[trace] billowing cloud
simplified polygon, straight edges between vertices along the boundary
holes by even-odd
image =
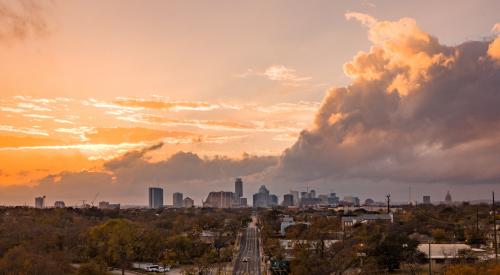
[[[495,60],[500,61],[500,36],[499,36],[490,44],[488,50],[488,54],[491,58]]]
[[[390,77],[391,83],[385,88],[388,93],[395,91],[401,95],[405,95],[411,90],[415,89],[423,81],[425,81],[432,67],[440,68],[444,68],[452,62],[454,57],[454,53],[453,49],[439,44],[437,38],[433,37],[419,29],[414,19],[410,18],[403,18],[398,21],[379,21],[368,15],[357,13],[347,13],[346,18],[355,18],[365,25],[369,27],[369,38],[373,45],[369,53],[363,52],[358,53],[352,61],[344,65],[344,70],[347,75],[356,80],[364,81],[379,80],[390,73],[395,75]]]
[[[488,53],[489,57],[495,60],[497,60],[497,62],[500,62],[500,23],[496,23],[493,27],[492,29],[492,33],[497,34],[496,40],[495,38],[490,44],[488,48]]]
[[[405,18],[395,21],[381,21],[367,14],[349,13],[346,17],[361,21],[367,28],[372,47],[366,52],[360,52],[344,66],[344,71],[352,80],[352,84],[330,90],[316,113],[312,127],[301,132],[296,142],[279,157],[246,156],[239,158],[213,156],[204,158],[194,153],[182,152],[196,149],[196,140],[187,147],[176,147],[158,160],[159,145],[123,154],[149,144],[140,142],[125,148],[112,148],[124,155],[108,160],[101,159],[103,164],[84,171],[59,172],[40,181],[27,193],[66,194],[68,199],[84,196],[90,197],[99,189],[109,198],[116,195],[122,202],[135,197],[144,204],[146,188],[152,185],[162,185],[174,190],[198,192],[201,198],[210,190],[223,189],[221,183],[230,184],[233,177],[243,176],[257,184],[281,184],[281,191],[287,191],[289,186],[304,186],[306,182],[365,183],[379,187],[376,183],[387,182],[399,184],[441,183],[472,186],[482,183],[494,183],[500,180],[500,70],[497,54],[498,38],[492,41],[468,42],[454,46],[443,45],[436,38],[420,29],[412,18]],[[221,104],[211,104],[171,101],[163,99],[117,99],[113,103],[88,99],[85,104],[112,112],[113,120],[102,126],[75,125],[70,128],[55,128],[54,133],[78,135],[83,143],[92,139],[109,143],[120,142],[114,136],[119,135],[130,141],[150,140],[176,134],[171,129],[200,133],[218,130],[242,131],[252,139],[264,132],[263,139],[272,142],[291,142],[296,128],[283,122],[291,122],[294,107],[299,105],[302,109],[297,117],[316,108],[315,103],[293,104],[281,104],[265,107],[242,105],[237,112],[223,114],[221,106],[212,112],[168,112],[177,108],[191,108],[195,111]],[[29,105],[9,105],[4,107],[23,109],[19,114],[8,109],[9,115],[22,117],[23,112],[46,112],[56,117],[57,109],[40,102],[29,101]],[[285,67],[276,67],[258,74],[280,82],[302,77]],[[156,131],[114,129],[109,125],[116,122],[119,117],[127,118],[127,124],[118,124],[123,128],[136,121],[164,129]],[[49,132],[26,126],[11,126],[5,123],[0,130],[12,134],[25,134],[48,136]],[[64,193],[64,186],[78,185],[78,193]],[[213,141],[233,138],[238,139],[242,136],[214,135]],[[204,148],[220,153],[223,146],[217,147],[213,143]],[[232,147],[240,150],[245,143],[241,142]],[[256,111],[247,116],[238,116],[245,112]],[[2,167],[5,173],[12,174],[11,170]],[[234,113],[233,120],[223,120]],[[2,190],[0,196],[9,196]]]
[[[495,25],[494,23],[494,27],[493,25],[491,32],[492,30],[492,33],[496,34],[500,34],[500,23],[496,23]]]
[[[302,132],[297,142],[283,154],[278,174],[290,182],[311,181],[328,178],[338,182],[355,180],[376,182],[383,181],[415,183],[439,183],[454,184],[493,183],[500,179],[500,79],[500,69],[489,56],[494,57],[497,42],[468,42],[453,47],[440,44],[438,39],[420,30],[413,19],[405,18],[395,21],[379,21],[368,15],[352,13],[346,17],[358,19],[369,28],[369,37],[373,44],[369,52],[361,52],[345,65],[345,72],[353,78],[353,83],[346,87],[333,89],[328,93],[315,117],[314,128]]]
[[[31,187],[21,186],[0,186],[0,200],[9,204],[32,198],[33,195],[46,195],[49,199],[49,203],[61,198],[73,206],[81,200],[91,198],[98,192],[100,197],[107,200],[147,204],[147,187],[152,186],[167,186],[167,191],[189,189],[190,196],[200,199],[211,189],[220,189],[221,182],[231,185],[235,177],[251,175],[276,165],[278,157],[264,157],[245,155],[237,159],[222,157],[202,158],[195,153],[179,152],[162,161],[150,163],[148,154],[161,148],[164,144],[160,143],[142,149],[128,152],[122,156],[104,163],[104,170],[100,171],[65,172],[48,176],[39,181],[37,185]]]
[[[227,179],[238,176],[244,176],[259,172],[266,168],[276,164],[276,157],[262,157],[245,155],[240,159],[233,159],[224,157],[200,158],[197,154],[186,152],[179,152],[173,155],[168,159],[154,163],[149,162],[143,157],[149,152],[157,149],[162,146],[159,144],[140,151],[130,152],[121,157],[105,163],[105,168],[110,171],[116,176],[118,180],[139,184],[147,182],[151,184],[155,183],[192,181],[196,180],[209,181],[219,179]]]

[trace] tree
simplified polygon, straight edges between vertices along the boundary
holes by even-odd
[[[205,253],[200,257],[195,259],[194,262],[195,265],[197,270],[197,274],[201,275],[210,274],[209,270],[211,266],[217,262],[217,254],[215,251],[211,250]]]
[[[500,274],[500,264],[488,263],[486,263],[482,262],[484,263],[472,264],[462,264],[454,265],[447,267],[444,274],[447,275],[465,275],[488,274]]]
[[[108,275],[109,273],[107,270],[107,266],[100,262],[92,261],[81,265],[78,270],[76,274],[79,275]]]
[[[167,261],[183,264],[192,264],[194,259],[200,257],[208,249],[208,245],[203,244],[196,240],[180,235],[179,235],[168,238],[166,246],[167,246],[167,256]]]
[[[37,254],[27,250],[24,246],[17,246],[7,251],[5,255],[0,260],[0,275],[14,275],[33,274],[42,275],[63,274],[67,274],[71,272],[71,268],[67,262],[56,261],[51,255],[41,254]]]
[[[130,261],[135,257],[134,248],[138,246],[136,242],[138,230],[137,225],[127,220],[119,219],[113,219],[103,224],[92,227],[89,233],[89,238],[91,254],[93,254],[105,260],[109,265],[118,265],[122,270],[122,274],[125,274],[125,269],[130,263]]]
[[[439,243],[446,242],[447,240],[446,233],[443,229],[439,228],[434,228],[436,229],[432,229],[432,236],[437,243]]]
[[[391,272],[400,267],[401,262],[407,259],[413,259],[417,253],[418,242],[414,240],[409,239],[407,235],[396,231],[391,231],[369,254],[374,257],[375,257],[379,266]]]
[[[350,240],[349,241],[332,244],[328,247],[323,240],[318,240],[314,241],[310,241],[297,243],[294,247],[293,253],[294,257],[291,267],[292,274],[342,274],[356,263],[356,257],[354,251],[354,241]]]

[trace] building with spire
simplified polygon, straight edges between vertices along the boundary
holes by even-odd
[[[265,185],[262,185],[259,189],[259,191],[253,195],[253,207],[256,208],[267,208],[272,207],[278,205],[278,198],[276,195],[270,194],[269,190],[267,189]]]
[[[451,195],[449,191],[447,191],[447,193],[445,197],[445,203],[448,204],[452,204],[452,199]]]

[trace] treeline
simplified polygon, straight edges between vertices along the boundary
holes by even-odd
[[[18,207],[16,208],[0,208],[0,274],[106,274],[110,267],[124,269],[130,267],[132,262],[150,262],[171,265],[191,264],[195,266],[194,272],[204,272],[211,265],[232,259],[232,247],[238,232],[249,220],[250,210],[180,209],[148,210],[143,209],[112,211],[102,211],[96,208],[84,209],[37,209]],[[202,234],[206,230],[214,237],[209,241],[203,240]]]
[[[331,210],[306,210],[298,211],[281,208],[260,212],[260,223],[265,255],[272,265],[271,270],[278,274],[343,274],[354,270],[363,274],[384,274],[398,271],[407,274],[419,274],[426,271],[427,261],[424,254],[417,249],[418,245],[423,242],[444,243],[463,243],[478,247],[489,249],[493,227],[493,218],[490,204],[473,205],[465,203],[458,205],[426,205],[405,207],[394,215],[394,223],[384,222],[357,224],[347,229],[342,228],[341,220],[343,215],[353,215],[370,214],[370,212],[360,209],[349,213]],[[486,263],[470,264],[470,255],[463,254],[454,264],[442,270],[448,274],[498,274],[499,266]],[[294,218],[295,224],[287,228],[284,236],[279,235],[281,218],[286,215]],[[283,240],[297,241],[292,249],[285,250],[279,242]]]

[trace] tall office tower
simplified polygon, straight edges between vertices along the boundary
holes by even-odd
[[[310,196],[310,198],[316,198],[316,192],[314,189],[309,192]]]
[[[235,183],[235,195],[239,198],[243,197],[243,182],[241,178],[236,178]]]
[[[299,203],[299,193],[300,192],[291,190],[290,193],[293,197],[293,204],[291,205],[297,206]]]
[[[243,197],[239,199],[239,207],[247,207],[247,198],[245,197]]]
[[[330,193],[330,195],[328,199],[328,204],[332,206],[337,206],[339,204],[340,200],[338,196],[334,193],[332,193],[334,192]]]
[[[43,196],[41,197],[36,197],[35,200],[35,207],[38,208],[44,208],[45,206],[45,198],[47,197]]]
[[[163,206],[163,189],[158,187],[150,187],[149,190],[149,208],[162,208]]]
[[[294,198],[293,194],[285,194],[283,198],[283,203],[281,204],[285,207],[293,206],[294,204]]]
[[[182,208],[183,206],[183,194],[178,192],[174,192],[176,193],[173,193],[173,207],[176,208]]]
[[[272,194],[270,194],[269,197],[269,206],[277,206],[278,204],[278,197],[276,195]]]
[[[425,195],[424,197],[423,195],[423,204],[431,204],[431,197],[429,195]]]

